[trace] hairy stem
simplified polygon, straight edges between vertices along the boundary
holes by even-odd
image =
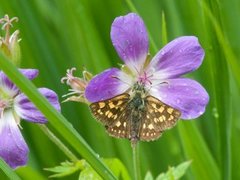
[[[78,160],[78,158],[66,147],[60,139],[56,137],[52,131],[50,131],[46,125],[39,125],[40,129],[46,134],[51,141],[55,143],[64,154],[72,161],[73,161],[73,162]]]
[[[133,163],[134,175],[134,179],[137,180],[141,180],[141,173],[140,169],[139,154],[139,146],[137,143],[136,145],[132,147],[133,153]]]

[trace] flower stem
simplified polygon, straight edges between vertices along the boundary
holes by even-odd
[[[133,163],[134,175],[134,179],[137,180],[141,180],[141,173],[140,169],[139,154],[139,147],[138,142],[136,145],[132,147],[133,153]]]
[[[158,49],[150,33],[148,33],[150,44],[154,52],[154,53],[158,52]],[[134,5],[131,0],[126,0],[126,2],[128,6],[131,11],[136,13],[139,14],[139,13]]]
[[[74,162],[79,160],[78,159],[65,145],[64,145],[60,139],[55,136],[53,132],[49,130],[47,126],[42,124],[43,125],[39,125],[40,129],[48,136],[48,138],[58,146],[61,151],[62,149],[62,151],[70,160]]]

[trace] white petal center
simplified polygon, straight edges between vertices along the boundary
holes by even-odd
[[[5,110],[2,115],[0,119],[0,135],[2,130],[5,126],[15,127],[16,125],[17,127],[16,118],[14,115],[14,112],[11,110]]]

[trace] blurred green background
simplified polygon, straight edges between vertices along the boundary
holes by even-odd
[[[240,0],[134,0],[133,4],[144,21],[158,49],[164,45],[164,39],[162,29],[162,12],[165,14],[168,41],[183,35],[194,35],[198,37],[201,44],[204,48],[206,55],[202,65],[196,72],[191,73],[188,77],[198,80],[207,90],[210,96],[210,102],[204,115],[193,121],[179,121],[178,125],[165,133],[159,140],[150,143],[140,142],[140,160],[141,170],[143,177],[149,170],[156,177],[159,173],[167,170],[168,166],[174,166],[186,160],[192,160],[191,168],[187,172],[183,179],[240,179],[240,173],[239,169],[240,163],[240,147],[238,138],[240,134],[240,116],[239,105],[240,97],[239,93],[240,87],[240,21]],[[110,38],[110,32],[111,24],[115,17],[126,14],[132,10],[127,1],[115,0],[26,0],[0,0],[0,18],[7,14],[11,17],[15,16],[19,17],[19,22],[15,24],[13,29],[20,29],[22,59],[21,68],[36,68],[40,70],[39,77],[33,82],[39,87],[49,87],[58,93],[61,102],[61,96],[67,93],[68,87],[60,83],[60,79],[64,76],[68,68],[75,67],[79,70],[75,74],[79,76],[84,67],[94,74],[101,72],[105,69],[113,66],[117,67],[121,61],[112,45]],[[133,175],[131,146],[127,140],[114,139],[106,134],[103,126],[95,121],[85,104],[70,102],[62,104],[62,112],[98,155],[105,158],[117,157],[122,161],[129,171],[130,175]],[[42,168],[55,166],[68,159],[43,133],[38,126],[22,121],[23,133],[30,150],[30,155],[28,165],[17,170],[18,175],[24,179],[45,179],[51,174]],[[0,179],[7,178],[0,169]],[[156,53],[151,45],[150,51],[152,55]],[[71,177],[73,179],[77,178],[77,174]]]

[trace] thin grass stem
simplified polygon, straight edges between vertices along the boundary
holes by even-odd
[[[46,125],[39,125],[40,128],[51,141],[56,144],[61,151],[72,161],[74,162],[79,160],[78,159],[64,144],[60,139],[56,136],[55,135],[52,131],[50,131]]]

